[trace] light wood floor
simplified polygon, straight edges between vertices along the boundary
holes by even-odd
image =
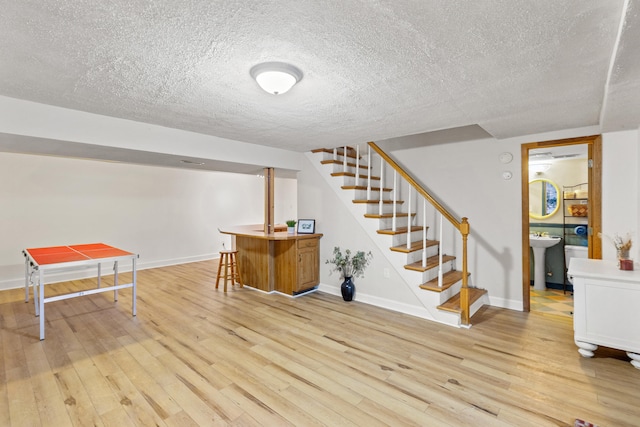
[[[632,368],[623,352],[601,349],[592,360],[580,357],[573,342],[571,318],[490,308],[477,313],[470,330],[452,328],[318,292],[295,299],[236,288],[225,294],[214,289],[215,261],[139,271],[138,317],[131,317],[129,290],[120,292],[120,301],[114,304],[107,293],[46,304],[46,340],[40,342],[33,304],[23,303],[23,290],[0,291],[0,426],[168,425],[298,426],[319,425],[334,426],[475,425],[572,426],[576,417],[603,426],[640,426],[640,370]],[[47,286],[47,296],[58,290],[87,286],[87,280]]]

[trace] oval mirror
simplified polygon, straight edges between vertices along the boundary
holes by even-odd
[[[546,179],[536,179],[529,182],[529,216],[536,219],[545,219],[550,217],[558,211],[559,207],[559,188],[553,181]]]

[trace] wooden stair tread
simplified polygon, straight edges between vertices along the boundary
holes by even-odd
[[[367,186],[360,186],[352,185],[346,186],[346,185],[341,187],[342,189],[347,190],[367,190]],[[388,192],[392,192],[392,188],[383,188],[382,191]],[[380,191],[380,187],[373,187],[372,186],[371,191]]]
[[[461,313],[460,300],[460,292],[452,297],[444,303],[436,308],[443,310],[457,313]],[[469,304],[470,306],[476,301],[482,297],[488,291],[484,289],[474,288],[468,288],[469,294]]]
[[[421,260],[411,264],[405,265],[404,268],[409,270],[423,272],[429,270],[433,268],[438,267],[439,263],[439,255],[433,255],[435,256],[428,257],[426,261],[426,267],[422,267],[422,262]],[[443,264],[450,261],[457,259],[455,256],[447,255],[443,255],[442,260]]]
[[[406,234],[408,231],[408,227],[397,227],[395,231],[391,229],[383,229],[377,230],[378,235],[379,234],[389,235],[393,235]],[[423,227],[418,225],[414,225],[411,227],[411,231],[419,231],[423,230]]]
[[[343,165],[344,163],[343,161],[330,159],[332,160],[323,160],[322,159],[321,164],[334,164]],[[350,167],[354,167],[357,165],[356,164],[351,162],[347,162],[347,166]],[[363,169],[367,169],[367,165],[359,164],[359,168]]]
[[[422,240],[412,242],[410,248],[406,248],[406,244],[390,247],[390,250],[397,252],[408,253],[414,252],[423,249],[423,240]],[[436,240],[432,240],[426,239],[426,247],[429,247],[437,245],[440,243]]]
[[[353,177],[357,176],[353,173],[349,172],[334,172],[330,174],[332,175],[331,176],[335,177],[342,176]],[[380,180],[380,177],[372,176],[371,175],[371,180]],[[362,175],[358,176],[363,179],[367,178],[367,176]]]
[[[393,213],[387,213],[385,214],[365,214],[364,217],[367,218],[381,219],[386,218],[391,218],[393,217]],[[406,217],[409,215],[406,213],[396,213],[396,217]],[[411,216],[415,216],[416,214],[411,212]]]
[[[352,201],[354,202],[352,203],[361,204],[376,204],[380,203],[380,200],[374,200],[360,199],[356,199]],[[392,200],[382,200],[383,204],[392,204],[395,202]],[[395,203],[399,204],[403,204],[405,202],[401,200],[396,200]]]
[[[462,279],[462,272],[457,270],[453,270],[443,274],[443,286],[441,287],[438,286],[438,279],[437,277],[419,286],[421,287],[419,288],[436,292],[441,292],[449,288],[456,283]]]
[[[315,153],[326,153],[333,154],[334,150],[332,149],[325,148],[321,148],[319,149],[315,149],[310,152]],[[351,147],[347,147],[347,157],[350,158],[356,158],[356,150]],[[342,156],[344,152],[344,147],[340,147],[338,148],[337,149],[337,155],[338,155]]]

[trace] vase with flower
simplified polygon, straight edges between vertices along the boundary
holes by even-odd
[[[368,266],[372,258],[371,252],[357,251],[353,253],[348,248],[343,253],[339,247],[334,247],[333,258],[326,260],[326,264],[333,264],[332,271],[337,271],[344,280],[341,286],[341,291],[344,301],[351,301],[355,293],[355,286],[353,282],[353,278],[363,276],[365,268]]]
[[[625,270],[633,270],[633,260],[631,260],[629,256],[630,250],[632,246],[632,239],[630,233],[627,233],[625,237],[621,237],[620,235],[616,234],[612,237],[605,235],[609,241],[611,241],[616,249],[616,254],[618,262],[618,268]],[[603,236],[600,232],[599,237]]]

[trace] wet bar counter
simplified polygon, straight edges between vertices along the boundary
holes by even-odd
[[[295,295],[312,289],[319,284],[319,245],[322,234],[290,234],[285,231],[278,231],[271,233],[265,233],[260,225],[230,227],[220,230],[224,234],[232,235],[235,239],[235,247],[238,252],[238,260],[239,268],[244,284],[266,292],[275,291],[290,295]]]

